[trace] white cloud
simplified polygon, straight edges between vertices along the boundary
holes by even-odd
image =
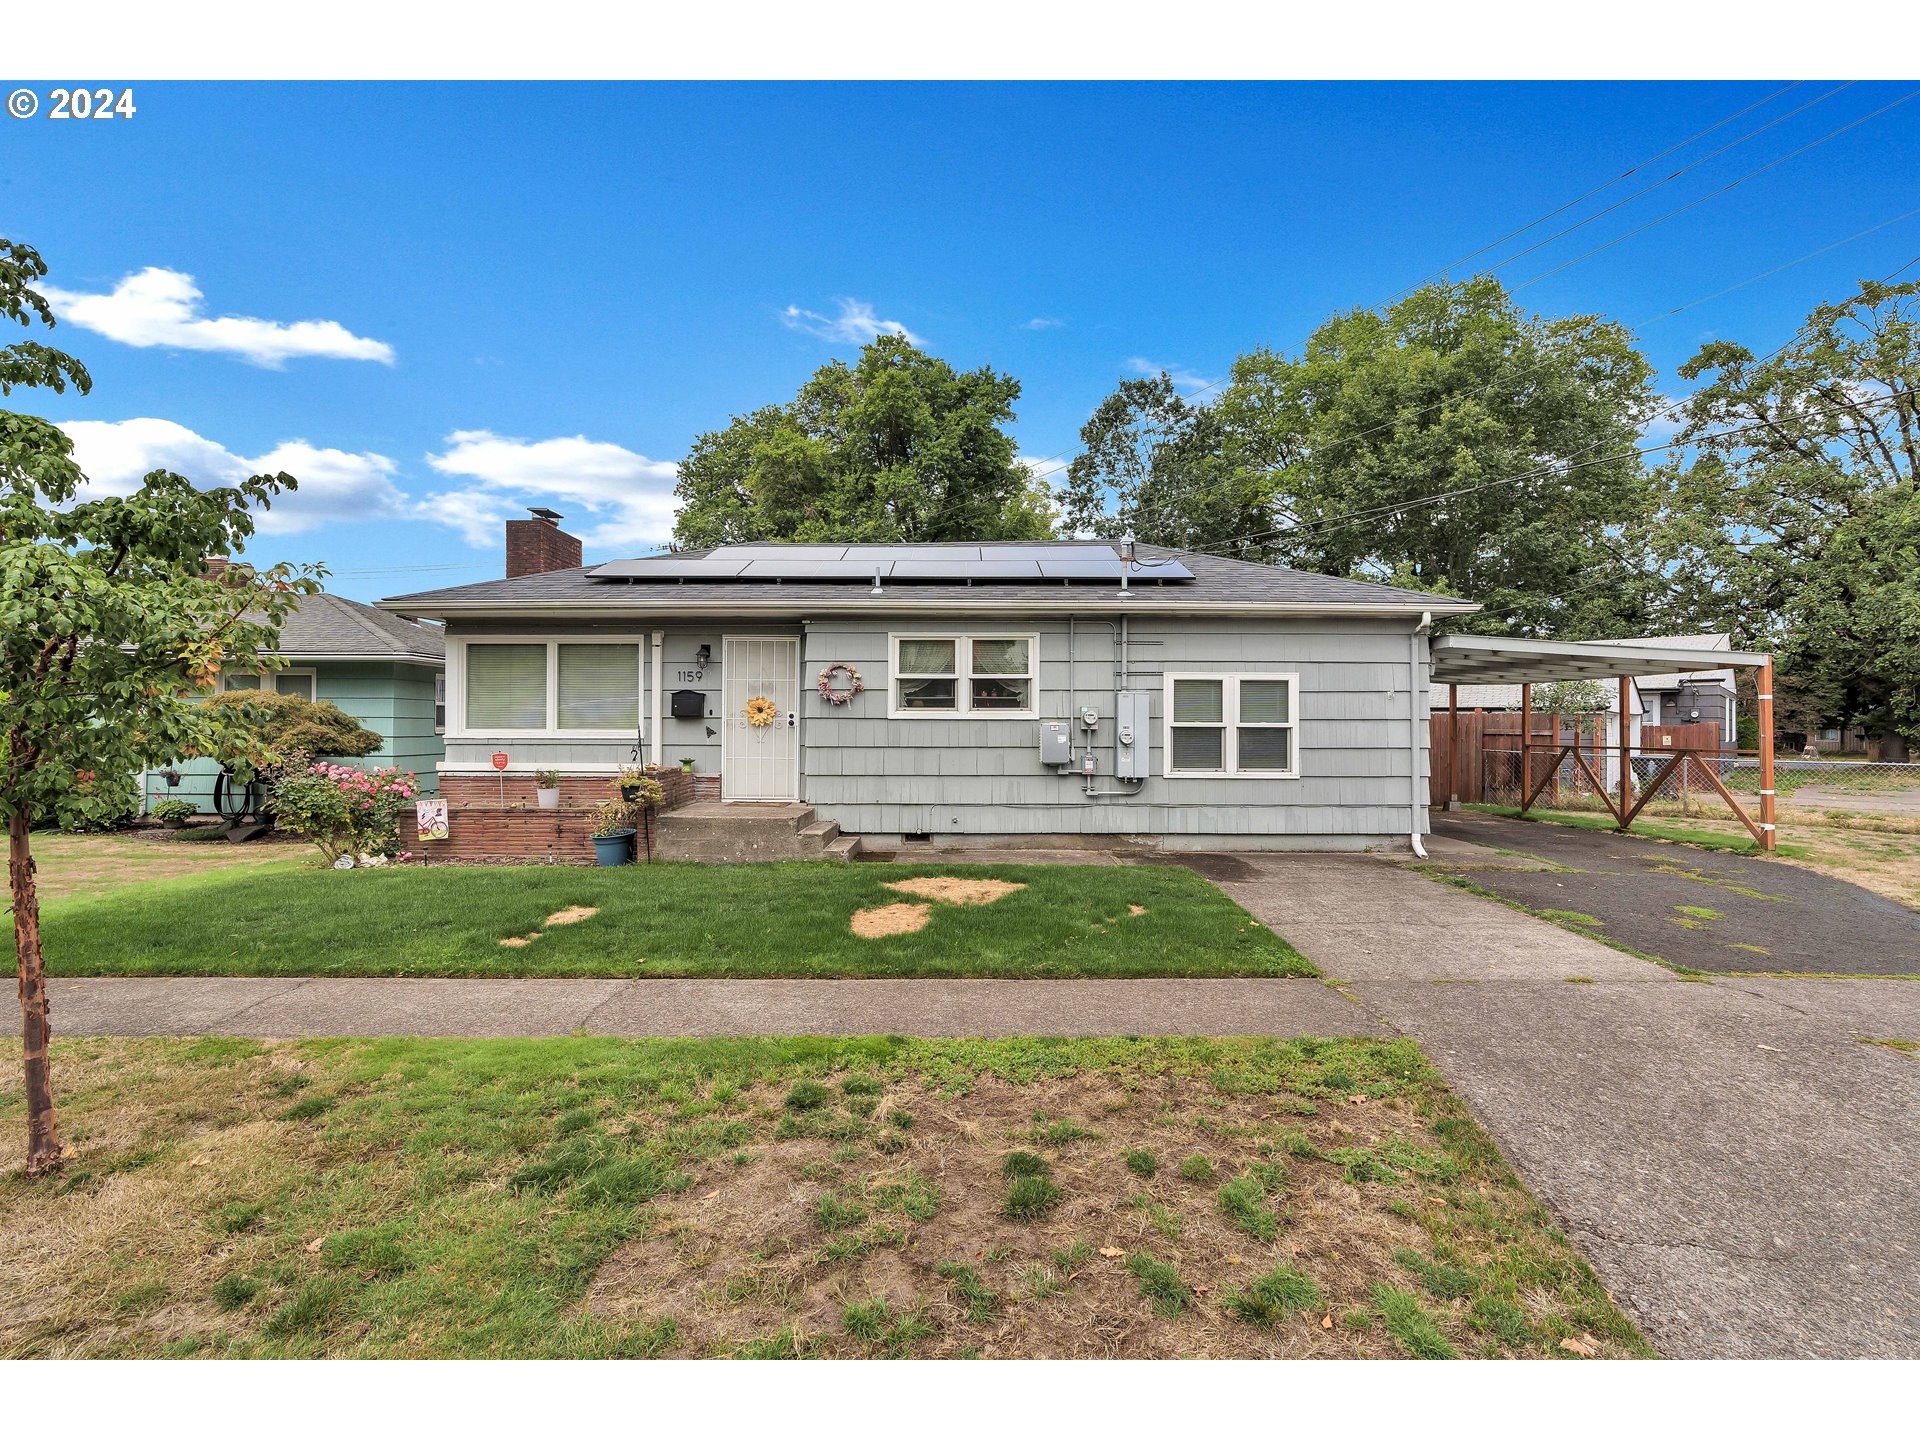
[[[593,548],[632,550],[662,545],[670,538],[677,499],[672,492],[678,471],[675,462],[654,460],[620,446],[576,436],[533,441],[473,430],[449,433],[446,452],[427,456],[428,464],[440,474],[474,480],[479,484],[431,496],[417,507],[417,514],[457,529],[476,548],[498,548],[503,520],[521,515],[528,504],[569,505],[583,509],[597,523],[590,528],[567,527]]]
[[[1015,455],[1015,463],[1025,468],[1033,478],[1040,480],[1049,490],[1062,490],[1066,484],[1070,457],[1065,455],[1038,458],[1021,455]]]
[[[1022,323],[1018,328],[1030,331],[1040,331],[1064,326],[1064,322],[1058,319],[1046,317],[1034,317]]]
[[[872,304],[850,298],[840,298],[840,314],[831,318],[791,304],[781,314],[782,324],[832,342],[864,344],[885,333],[895,334],[915,345],[922,345],[926,342],[898,321],[877,318]]]
[[[241,316],[208,317],[201,313],[202,293],[187,273],[150,266],[119,281],[109,294],[90,294],[41,286],[60,318],[124,344],[140,348],[163,347],[227,353],[267,368],[281,368],[289,357],[367,360],[393,364],[394,352],[387,343],[354,335],[336,321],[314,320],[286,323]]]
[[[175,422],[146,416],[117,422],[73,421],[60,425],[73,441],[77,460],[88,477],[88,492],[96,496],[133,494],[149,470],[170,469],[205,487],[234,484],[256,474],[286,471],[300,483],[297,491],[283,492],[259,518],[259,530],[267,534],[292,534],[331,522],[391,517],[403,513],[407,501],[393,482],[394,462],[378,454],[317,447],[299,439],[284,441],[258,457],[243,457]]]
[[[1186,367],[1179,365],[1168,365],[1139,356],[1130,356],[1124,363],[1127,370],[1138,376],[1153,376],[1166,372],[1176,387],[1191,393],[1213,389],[1222,382],[1217,378],[1203,376]]]

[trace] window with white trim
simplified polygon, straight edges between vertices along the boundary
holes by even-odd
[[[892,686],[891,713],[897,718],[966,714],[1025,717],[1034,715],[1038,636],[1030,634],[1005,635],[897,634],[890,636]]]
[[[463,711],[459,719],[462,733],[493,735],[534,734],[549,732],[591,735],[629,735],[639,727],[641,646],[636,643],[554,640],[468,641],[461,645]]]
[[[1297,775],[1296,728],[1297,675],[1290,674],[1168,674],[1164,702],[1165,772],[1168,776],[1235,775],[1290,778]]]

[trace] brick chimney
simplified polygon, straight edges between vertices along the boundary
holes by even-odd
[[[550,509],[536,507],[529,510],[533,519],[505,521],[506,577],[511,578],[557,570],[579,568],[583,563],[582,541],[557,528],[562,515]]]

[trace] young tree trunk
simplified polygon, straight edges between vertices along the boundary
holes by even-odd
[[[48,1051],[51,1029],[40,935],[38,903],[27,818],[23,810],[17,810],[8,820],[8,872],[13,911],[20,1000],[23,1014],[23,1048],[28,1135],[27,1175],[37,1176],[60,1168],[62,1151],[57,1136]]]

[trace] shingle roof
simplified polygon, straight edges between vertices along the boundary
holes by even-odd
[[[322,658],[362,658],[444,662],[444,637],[439,627],[421,624],[338,595],[322,593],[302,598],[280,626],[280,642],[275,653],[287,659]]]
[[[677,610],[885,611],[909,608],[1084,610],[1106,604],[1120,605],[1120,590],[1112,583],[1033,582],[961,584],[887,583],[878,594],[863,584],[816,581],[631,581],[590,578],[588,566],[391,597],[378,602],[383,610],[421,616],[578,610],[670,613]],[[1125,608],[1132,612],[1190,612],[1216,608],[1375,613],[1382,610],[1467,614],[1479,607],[1460,599],[1203,554],[1142,545],[1135,551],[1142,562],[1179,558],[1195,575],[1191,583],[1153,584],[1145,571],[1126,593]],[[681,558],[698,559],[711,551],[681,551]]]

